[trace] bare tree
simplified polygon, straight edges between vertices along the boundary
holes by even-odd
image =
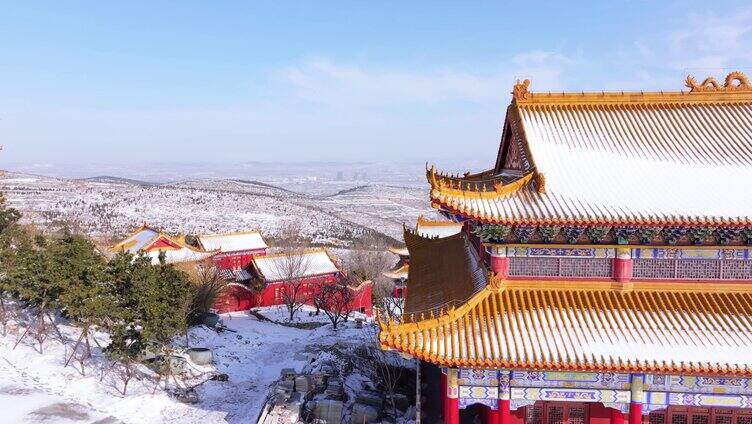
[[[354,362],[355,366],[367,375],[373,376],[378,387],[387,396],[392,412],[393,416],[396,416],[395,394],[406,368],[405,364],[405,360],[393,351],[386,351],[381,349],[379,340],[378,329],[376,326],[366,326],[363,330],[366,334],[365,342],[362,347],[360,358]]]
[[[348,255],[344,264],[347,271],[364,281],[369,280],[375,282],[385,279],[383,273],[391,268],[395,262],[393,256],[387,252],[387,246],[374,237],[366,237],[359,242]]]
[[[311,268],[310,257],[307,253],[308,244],[302,235],[302,223],[298,220],[291,220],[285,227],[280,236],[278,254],[271,263],[276,274],[276,279],[281,281],[280,288],[282,300],[288,311],[290,321],[292,321],[297,313],[309,299],[306,293],[307,285],[305,279]]]
[[[403,300],[394,298],[395,282],[384,276],[384,272],[393,267],[395,262],[394,256],[387,251],[387,246],[374,237],[365,237],[348,255],[344,264],[348,273],[364,281],[369,280],[373,282],[372,301],[373,305],[395,319],[402,316]]]
[[[394,281],[386,279],[374,283],[372,294],[374,304],[390,318],[399,322],[403,313],[404,307],[404,298],[399,297],[395,297],[395,285]]]
[[[126,396],[128,387],[132,379],[141,380],[142,376],[138,370],[138,366],[137,362],[131,359],[120,360],[113,360],[108,368],[104,370],[100,378],[100,381],[104,382],[110,387],[118,391],[122,396]],[[118,385],[118,382],[122,384],[122,387]]]
[[[219,270],[211,261],[207,260],[197,264],[178,264],[176,267],[187,274],[192,286],[192,295],[186,310],[188,321],[194,323],[198,323],[202,314],[210,312],[222,294],[228,284],[221,275]]]
[[[319,291],[316,297],[323,306],[323,310],[331,322],[335,330],[339,322],[348,318],[351,312],[351,305],[353,298],[353,294],[352,289],[342,282],[324,285]]]

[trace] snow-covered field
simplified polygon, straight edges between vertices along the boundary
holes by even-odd
[[[153,393],[154,383],[150,381],[132,382],[126,396],[122,396],[112,385],[116,380],[109,375],[100,381],[100,375],[105,366],[99,349],[94,349],[95,358],[88,363],[85,377],[74,366],[64,367],[66,352],[70,352],[70,345],[64,346],[58,341],[50,340],[45,343],[44,354],[40,354],[29,338],[13,350],[18,334],[10,334],[0,339],[0,408],[3,412],[1,422],[15,423],[32,422],[63,423],[212,423],[216,422],[243,423],[255,422],[270,387],[279,377],[281,369],[290,367],[300,371],[304,364],[327,355],[328,347],[340,344],[359,344],[372,342],[372,328],[359,329],[352,320],[335,331],[328,324],[313,330],[298,329],[260,320],[246,313],[234,313],[221,316],[230,331],[218,332],[204,327],[190,329],[189,341],[192,347],[208,347],[213,349],[215,371],[229,375],[229,381],[208,381],[197,388],[199,403],[191,405],[184,404],[160,390]],[[263,315],[282,322],[285,311],[278,307],[260,309]],[[75,328],[60,325],[65,337],[74,340],[78,333]],[[308,317],[308,311],[302,311],[300,317],[307,321],[325,321],[324,317]]]
[[[412,224],[420,214],[432,214],[427,195],[427,184],[405,187],[375,183],[358,187],[355,182],[332,182],[318,185],[330,190],[327,194],[298,192],[256,181],[204,179],[165,184],[154,184],[118,178],[106,177],[78,180],[43,177],[9,173],[0,182],[0,191],[5,193],[9,204],[24,212],[24,222],[55,228],[66,225],[108,242],[114,237],[121,237],[145,221],[173,233],[199,233],[259,229],[271,239],[292,220],[300,220],[305,233],[317,244],[345,247],[366,234],[402,239],[402,223]]]

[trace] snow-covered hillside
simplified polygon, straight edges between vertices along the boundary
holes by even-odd
[[[2,422],[30,422],[67,423],[72,422],[123,423],[206,423],[210,422],[255,423],[271,386],[278,379],[283,368],[294,368],[299,372],[306,363],[326,360],[332,351],[373,342],[373,328],[357,328],[352,320],[335,331],[328,325],[312,330],[294,328],[260,320],[246,313],[234,313],[222,316],[224,323],[231,331],[218,332],[202,326],[190,330],[190,345],[194,347],[210,347],[213,351],[215,372],[228,374],[228,381],[208,381],[197,388],[199,402],[192,405],[181,403],[161,390],[154,392],[154,383],[150,381],[132,381],[127,395],[123,396],[113,386],[112,375],[99,380],[106,367],[100,349],[94,348],[94,359],[88,363],[85,377],[73,367],[64,367],[66,353],[71,348],[53,340],[45,343],[44,354],[40,354],[28,338],[13,350],[18,334],[10,334],[0,339],[0,409],[4,411]],[[75,328],[61,324],[62,333],[73,342],[78,334]],[[275,307],[260,310],[265,316],[281,318],[284,314]],[[364,380],[363,376],[353,376],[351,380],[359,384]],[[351,383],[347,391],[360,389]],[[301,314],[307,321],[307,311]],[[313,317],[320,322],[324,317]]]
[[[9,205],[22,210],[26,222],[54,228],[67,225],[104,240],[124,235],[144,221],[173,233],[197,233],[231,231],[258,228],[271,240],[291,220],[301,220],[305,234],[318,244],[347,247],[365,234],[381,235],[387,238],[401,239],[402,223],[414,223],[418,215],[432,213],[425,188],[373,185],[358,187],[341,183],[332,183],[332,191],[327,195],[298,193],[257,181],[233,180],[196,180],[167,184],[155,184],[110,177],[69,180],[10,173],[0,180],[0,191],[5,192]]]

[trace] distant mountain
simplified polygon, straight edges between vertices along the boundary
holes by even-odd
[[[301,195],[300,193],[290,190],[274,185],[254,180],[233,179],[229,179],[229,181],[233,181],[237,183],[242,184],[252,185],[269,189],[278,190],[292,194],[297,195]]]
[[[145,187],[156,186],[161,184],[132,179],[105,175],[106,176],[98,176],[86,178],[74,179],[74,181],[99,182],[97,183],[125,184]]]

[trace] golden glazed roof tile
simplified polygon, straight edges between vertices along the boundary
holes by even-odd
[[[381,322],[380,342],[383,348],[394,349],[433,363],[449,366],[507,368],[676,372],[688,372],[702,374],[735,374],[752,375],[752,361],[746,353],[752,348],[752,289],[749,285],[702,283],[694,284],[636,283],[630,288],[611,282],[590,283],[558,281],[544,282],[530,281],[504,282],[493,279],[491,285],[462,305],[437,316],[429,315],[408,323]]]
[[[514,173],[501,168],[466,177],[441,175],[432,169],[428,172],[432,203],[435,207],[482,221],[500,223],[613,223],[654,225],[677,223],[691,225],[752,225],[752,198],[743,194],[752,175],[752,91],[745,77],[736,75],[717,87],[707,81],[691,92],[658,93],[530,93],[520,88],[507,113],[507,121],[512,133],[509,142],[520,141],[529,160],[528,169]]]

